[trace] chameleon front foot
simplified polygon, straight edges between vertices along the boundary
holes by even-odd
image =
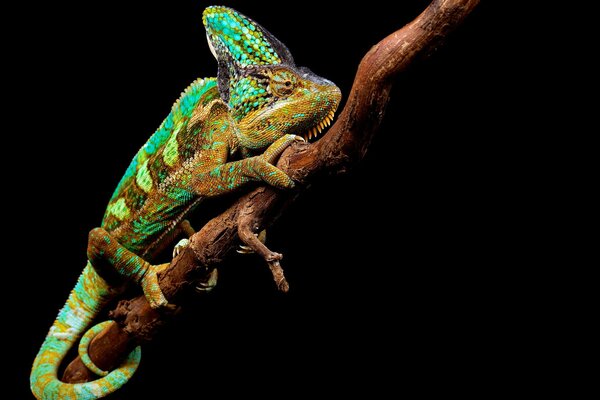
[[[160,307],[164,307],[168,305],[168,302],[161,290],[158,281],[158,273],[166,269],[169,265],[167,262],[166,264],[156,265],[148,265],[148,268],[140,283],[144,294],[151,307],[155,309]]]
[[[174,246],[172,255],[173,257],[174,258],[182,252],[189,244],[189,239],[185,238],[183,239],[182,239]]]
[[[305,139],[300,136],[291,134],[286,134],[271,144],[265,151],[262,155],[267,163],[274,164],[285,149],[295,142],[306,142]]]
[[[295,185],[294,181],[285,173],[274,165],[279,157],[285,149],[295,142],[301,142],[305,141],[302,137],[290,134],[287,134],[277,140],[268,147],[263,154],[247,159],[250,166],[246,172],[251,176],[255,176],[265,182],[274,187],[282,189],[292,189]]]
[[[102,271],[112,270],[123,278],[129,279],[141,285],[145,296],[152,308],[155,308],[167,306],[168,302],[164,296],[158,283],[158,278],[157,274],[167,268],[170,264],[152,265],[136,254],[124,247],[107,232],[101,228],[95,228],[89,233],[88,248],[88,258],[93,267],[102,275]]]
[[[218,276],[217,269],[213,269],[205,278],[197,281],[194,287],[195,291],[199,293],[206,293],[211,291],[216,285]],[[180,254],[185,248],[189,246],[190,240],[186,238],[179,241],[174,247],[173,252],[173,258]]]

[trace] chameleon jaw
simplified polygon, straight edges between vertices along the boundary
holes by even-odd
[[[332,110],[326,115],[324,119],[311,128],[308,132],[303,135],[303,138],[308,141],[314,138],[316,139],[319,134],[327,127],[331,124],[334,118],[335,111]]]

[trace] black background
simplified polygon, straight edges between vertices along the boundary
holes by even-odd
[[[513,150],[512,117],[520,112],[518,103],[503,100],[511,85],[502,75],[505,39],[499,34],[507,19],[484,3],[444,44],[397,79],[383,125],[364,161],[348,174],[315,183],[269,232],[268,247],[284,254],[283,265],[292,289],[288,295],[277,294],[268,270],[256,256],[232,256],[212,296],[189,306],[181,317],[143,350],[143,362],[131,382],[115,398],[193,398],[242,392],[249,396],[326,395],[365,394],[371,399],[406,390],[468,393],[474,380],[498,391],[496,360],[507,359],[516,324],[502,324],[518,285],[504,286],[519,279],[509,267],[514,251],[526,245],[521,234],[509,234],[522,196],[511,180],[520,155]],[[201,19],[203,1],[180,1],[156,5],[139,2],[107,1],[74,6],[46,4],[21,26],[36,33],[21,48],[28,60],[19,104],[21,128],[13,136],[27,143],[30,169],[15,177],[16,214],[27,215],[16,227],[16,255],[37,260],[19,269],[28,288],[18,299],[21,347],[14,367],[18,391],[27,399],[29,367],[47,331],[84,265],[87,232],[99,224],[109,197],[133,155],[164,118],[181,91],[196,77],[216,75],[216,64],[209,52]],[[323,1],[267,2],[224,2],[261,23],[288,46],[298,63],[335,82],[347,96],[359,61],[372,45],[414,18],[429,1],[401,1],[392,8],[385,1],[370,1],[360,6],[345,5],[343,9]],[[43,232],[44,240],[30,240],[32,232]]]

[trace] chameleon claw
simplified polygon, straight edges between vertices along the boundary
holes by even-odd
[[[185,238],[183,239],[182,239],[174,246],[172,256],[174,258],[182,252],[189,244],[189,239]]]
[[[199,280],[194,288],[196,292],[203,294],[211,291],[215,287],[217,283],[218,275],[217,269],[213,269],[208,275],[205,280]]]
[[[239,245],[239,247],[236,251],[237,253],[244,254],[250,254],[254,253],[254,250],[249,246],[243,245]]]

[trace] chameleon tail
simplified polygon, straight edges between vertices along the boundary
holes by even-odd
[[[105,304],[114,296],[113,289],[99,276],[88,262],[76,285],[50,330],[33,364],[30,380],[31,389],[36,398],[40,400],[56,400],[60,399],[79,400],[97,399],[105,396],[115,391],[124,385],[131,377],[139,365],[140,357],[139,347],[126,358],[121,366],[100,379],[86,383],[70,384],[61,382],[57,377],[58,369],[66,354],[75,344],[79,338]]]

